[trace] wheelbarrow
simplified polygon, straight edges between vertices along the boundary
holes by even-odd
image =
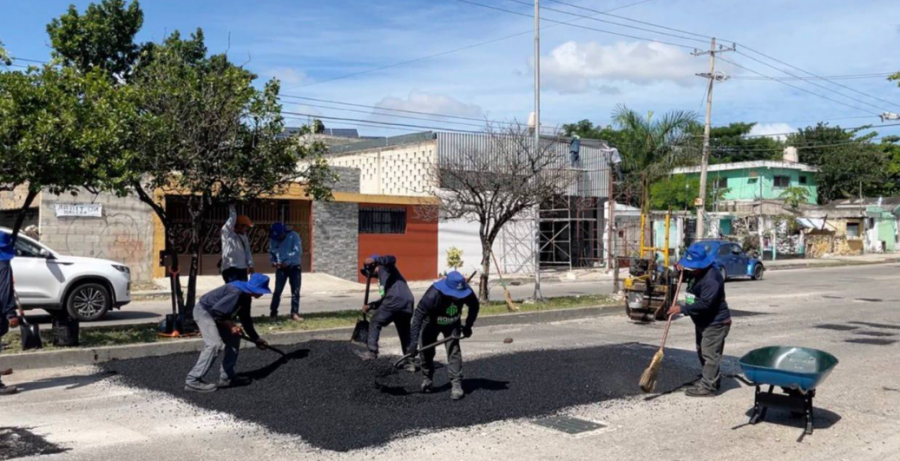
[[[826,352],[809,348],[782,346],[771,346],[753,350],[742,357],[739,362],[745,377],[755,385],[755,403],[749,423],[756,424],[765,419],[767,408],[772,407],[788,409],[793,414],[802,414],[805,419],[805,434],[813,434],[813,400],[817,387],[826,379],[838,362],[837,358]],[[781,388],[783,393],[776,394],[773,389],[777,386]],[[769,386],[767,391],[763,393],[762,386]]]

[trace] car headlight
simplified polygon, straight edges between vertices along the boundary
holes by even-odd
[[[120,272],[130,275],[130,271],[129,267],[122,265],[117,265],[115,264],[111,266],[113,267]]]

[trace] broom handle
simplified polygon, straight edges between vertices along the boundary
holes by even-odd
[[[661,345],[660,350],[663,350],[665,345],[672,320],[674,316],[669,314],[668,317]],[[676,291],[670,308],[676,304],[682,283],[683,277],[683,271],[679,274],[679,279],[676,287]]]
[[[506,290],[506,286],[501,273],[499,264],[493,251],[491,251],[491,255],[492,259],[494,262],[500,282],[504,289],[505,290]]]

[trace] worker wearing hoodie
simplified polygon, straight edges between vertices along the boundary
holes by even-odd
[[[427,346],[437,341],[439,334],[446,338],[470,337],[480,309],[479,301],[461,273],[452,270],[446,277],[434,283],[426,292],[420,300],[413,316],[410,344],[407,349],[412,353],[417,352],[419,343]],[[459,400],[465,395],[462,386],[462,355],[458,339],[445,343],[448,359],[448,370],[452,386],[451,395],[452,400]],[[431,349],[421,352],[421,367],[424,377],[421,388],[424,393],[432,392],[434,368],[433,361],[436,350]],[[461,323],[463,306],[469,307],[465,323]]]
[[[377,359],[381,330],[393,322],[401,342],[402,351],[406,355],[410,337],[410,326],[414,304],[414,297],[404,277],[397,267],[395,257],[391,255],[380,256],[376,254],[366,259],[361,271],[367,278],[370,273],[378,279],[380,299],[372,302],[362,308],[363,312],[376,311],[370,321],[370,325],[368,341],[368,350],[360,356],[365,360]],[[415,372],[415,366],[410,362],[407,368]]]
[[[720,367],[723,355],[725,340],[729,333],[732,321],[725,294],[724,280],[719,270],[714,267],[714,255],[709,254],[702,244],[694,244],[686,251],[685,255],[678,264],[684,271],[688,286],[684,303],[670,308],[669,314],[682,314],[690,316],[695,325],[695,332],[697,352],[702,368],[702,377],[696,386],[687,390],[686,395],[694,397],[706,397],[715,396],[721,381]]]

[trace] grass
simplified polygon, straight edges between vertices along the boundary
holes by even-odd
[[[335,312],[304,314],[304,322],[295,322],[284,316],[272,321],[266,316],[254,318],[255,327],[261,335],[273,333],[296,331],[310,331],[353,326],[359,318],[359,311],[340,311]],[[180,340],[157,337],[157,329],[155,324],[141,324],[106,327],[84,328],[80,330],[80,347],[85,348]],[[549,298],[542,302],[518,303],[521,312],[530,312],[558,310],[611,305],[617,303],[612,297],[604,295],[587,295]],[[12,331],[2,339],[4,352],[10,353],[31,352],[22,350],[18,331]],[[479,317],[500,315],[509,313],[505,303],[501,301],[492,301],[481,307]],[[54,346],[49,328],[44,328],[41,332],[45,351],[62,350],[67,348]]]

